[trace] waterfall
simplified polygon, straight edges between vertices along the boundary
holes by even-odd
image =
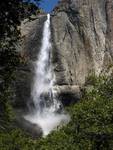
[[[55,76],[52,67],[51,59],[52,55],[52,48],[51,41],[50,20],[50,14],[48,14],[47,17],[47,19],[44,24],[42,41],[42,45],[40,49],[40,51],[37,57],[37,59],[35,63],[35,75],[34,79],[33,88],[31,94],[33,101],[34,104],[34,108],[31,114],[24,116],[25,119],[37,124],[42,128],[44,137],[45,136],[48,135],[52,130],[56,129],[59,124],[65,122],[65,123],[69,121],[69,116],[67,115],[62,111],[58,111],[61,109],[61,104],[57,99],[55,96],[55,92],[57,92],[54,90]]]

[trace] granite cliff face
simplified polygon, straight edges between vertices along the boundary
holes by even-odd
[[[21,36],[22,42],[20,47],[18,48],[22,59],[22,65],[19,66],[16,75],[15,87],[16,85],[15,94],[16,95],[14,104],[16,108],[21,108],[23,107],[25,111],[25,108],[29,107],[29,105],[33,105],[32,103],[31,94],[31,90],[33,82],[34,74],[34,65],[33,65],[37,57],[37,53],[39,52],[41,44],[42,33],[43,29],[43,25],[46,18],[46,16],[44,15],[42,15],[38,17],[32,18],[32,21],[27,20],[27,19],[23,21],[20,28],[21,30]]]
[[[52,18],[52,24],[53,44],[54,48],[53,53],[57,53],[52,55],[56,58],[56,54],[58,58],[53,62],[55,67],[55,71],[57,78],[57,80],[58,84],[77,85],[83,85],[88,75],[94,73],[98,75],[107,71],[108,72],[109,67],[112,66],[113,62],[113,1],[111,0],[69,0],[67,1],[62,1],[62,2],[59,7],[57,7]]]
[[[56,87],[61,99],[65,96],[69,100],[71,95],[73,97],[76,99],[80,98],[80,90],[79,86],[84,85],[86,79],[90,74],[94,73],[97,75],[104,73],[108,74],[112,72],[113,60],[113,0],[62,0],[59,4],[55,9],[51,15],[51,26],[52,38],[51,38],[53,46],[53,56],[52,61],[54,70],[56,77]],[[30,88],[32,87],[33,69],[32,65],[34,61],[39,50],[41,41],[42,35],[43,24],[46,18],[46,15],[41,15],[36,18],[33,18],[33,21],[27,21],[23,23],[21,27],[23,43],[21,53],[25,61],[25,65],[20,69],[18,78],[19,84],[17,91],[18,94],[18,89],[24,90],[26,94],[19,93],[18,97],[21,97],[21,100],[25,99],[29,99],[30,95]],[[23,86],[22,83],[24,82],[28,83]]]

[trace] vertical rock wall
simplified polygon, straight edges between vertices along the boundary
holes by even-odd
[[[98,75],[102,73],[108,73],[112,72],[113,68],[113,0],[62,0],[59,4],[55,9],[51,15],[51,29],[52,33],[53,55],[53,59],[52,61],[54,70],[56,77],[56,84],[55,88],[56,88],[59,94],[58,98],[64,101],[66,100],[68,105],[68,102],[74,99],[78,100],[80,97],[80,91],[79,86],[82,86],[85,82],[86,79],[89,75],[94,73]],[[18,102],[15,103],[22,105],[27,102],[26,101],[30,99],[30,92],[32,87],[33,79],[33,63],[36,58],[38,52],[40,48],[41,41],[42,35],[43,24],[46,18],[45,15],[41,15],[31,21],[24,22],[21,27],[22,31],[23,41],[22,51],[21,52],[25,61],[25,65],[21,66],[18,70],[17,74],[16,89],[16,94]]]
[[[112,63],[113,49],[113,1],[111,0],[68,0],[66,1],[62,1],[59,5],[55,10],[53,14],[52,21],[52,33],[54,50],[53,51],[53,58],[54,68],[57,79],[57,84],[61,85],[65,84],[72,85],[82,85],[84,84],[86,79],[90,74],[94,73],[98,75],[101,73],[106,71],[113,62]]]
[[[16,95],[15,102],[15,107],[20,108],[26,108],[30,106],[28,105],[33,105],[31,97],[31,91],[34,80],[34,63],[37,58],[38,53],[40,49],[41,41],[42,37],[43,25],[46,18],[46,15],[41,15],[38,17],[32,19],[34,20],[28,21],[30,20],[25,20],[22,23],[20,29],[21,27],[22,44],[19,50],[22,58],[22,64],[18,67],[16,75],[15,87],[16,87],[15,91]]]

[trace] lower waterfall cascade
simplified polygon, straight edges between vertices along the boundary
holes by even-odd
[[[32,109],[32,113],[30,113],[24,116],[25,119],[40,126],[41,127],[43,132],[43,136],[44,136],[48,135],[51,131],[56,129],[60,124],[64,124],[68,122],[69,122],[70,118],[69,115],[64,112],[61,108],[62,104],[61,103],[56,97],[57,90],[56,92],[54,88],[55,80],[55,76],[53,70],[51,61],[52,55],[51,33],[50,26],[50,14],[47,14],[47,19],[44,24],[43,32],[42,43],[39,54],[38,53],[37,59],[34,64],[35,72],[31,94],[33,100],[34,108],[30,108]]]

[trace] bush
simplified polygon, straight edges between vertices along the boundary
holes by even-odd
[[[70,112],[71,120],[69,124],[61,129],[53,132],[45,138],[42,138],[38,140],[33,140],[22,132],[21,130],[14,129],[8,133],[0,133],[0,144],[2,148],[1,150],[33,150],[87,150],[112,150],[113,148],[113,77],[98,77],[100,78],[95,77],[95,83],[93,77],[93,83],[90,82],[90,84],[93,88],[89,92],[86,88],[84,95],[81,101],[74,105],[66,109]]]

